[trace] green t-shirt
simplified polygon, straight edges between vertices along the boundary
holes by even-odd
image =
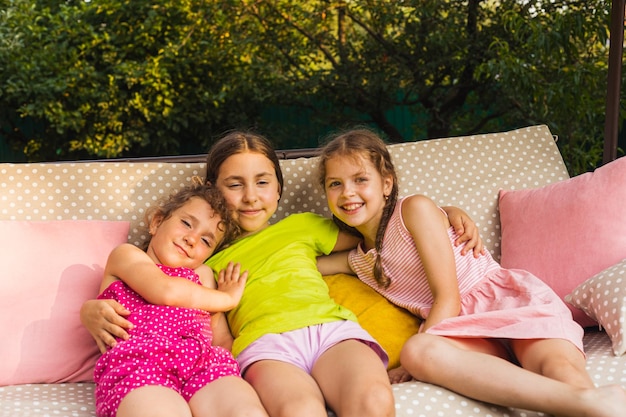
[[[346,319],[356,321],[356,316],[349,310],[335,303],[329,295],[328,288],[316,266],[316,256],[330,253],[336,244],[338,229],[332,220],[310,213],[292,215],[254,234],[238,240],[229,247],[212,256],[206,263],[215,271],[223,270],[230,261],[239,262],[243,270],[250,271],[243,296],[238,306],[226,314],[234,338],[233,353],[236,356],[252,342],[267,333],[280,333],[297,329],[312,325]]]

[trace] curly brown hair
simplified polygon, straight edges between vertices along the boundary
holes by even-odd
[[[194,197],[200,198],[207,202],[221,219],[218,227],[224,232],[224,236],[222,240],[215,249],[215,253],[222,249],[239,236],[241,232],[240,228],[233,218],[232,214],[222,194],[216,187],[205,183],[203,179],[199,177],[192,177],[192,183],[181,189],[175,191],[160,200],[146,211],[145,218],[146,228],[156,216],[160,217],[164,220],[170,217],[174,211],[180,208],[190,199]],[[146,250],[152,238],[148,233],[148,237],[141,248]]]

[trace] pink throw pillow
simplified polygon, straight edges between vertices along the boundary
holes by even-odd
[[[502,248],[501,263],[503,267],[525,269],[536,275],[553,288],[562,299],[581,283],[626,257],[626,158],[622,157],[591,172],[539,188],[511,191],[500,190],[499,203],[502,237]],[[594,321],[581,310],[570,306],[577,322],[584,326],[596,325]]]
[[[3,273],[0,283],[0,332],[4,340],[0,344],[0,386],[13,384],[73,382],[92,380],[93,366],[100,355],[95,342],[80,321],[79,311],[84,301],[97,296],[105,264],[111,250],[128,239],[129,223],[112,221],[66,221],[0,221],[0,237],[2,244],[0,263]]]

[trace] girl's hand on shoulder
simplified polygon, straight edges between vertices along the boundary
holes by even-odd
[[[477,258],[485,253],[484,246],[477,227],[474,221],[462,209],[452,206],[445,206],[447,207],[442,207],[446,212],[451,225],[459,237],[455,241],[455,247],[464,244],[465,245],[461,252],[463,256],[473,251],[473,256]]]
[[[217,283],[217,289],[230,295],[232,299],[234,308],[238,304],[243,294],[248,275],[248,271],[241,272],[241,267],[239,263],[229,262],[227,267],[219,272]]]

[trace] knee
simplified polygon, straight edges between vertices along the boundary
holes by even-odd
[[[563,356],[555,356],[557,357],[541,360],[539,367],[539,373],[550,378],[565,382],[571,385],[583,388],[589,388],[594,386],[593,382],[586,370],[584,359],[575,358]]]
[[[430,369],[436,366],[434,361],[438,355],[445,346],[440,337],[430,335],[423,333],[412,336],[403,346],[400,355],[400,363],[416,380],[426,380]]]
[[[360,409],[357,413],[353,414],[360,417],[391,417],[395,416],[395,402],[390,384],[384,384],[374,384],[370,385],[367,392],[362,396],[362,400],[360,405]]]
[[[395,402],[392,391],[391,385],[386,377],[383,379],[370,380],[365,383],[364,381],[358,381],[353,383],[348,386],[343,386],[338,394],[334,399],[337,402],[331,406],[336,415],[340,416],[355,417],[391,417],[395,416]]]
[[[564,342],[560,340],[544,340],[534,341],[517,341],[513,346],[516,356],[522,367],[529,370],[547,377],[569,383],[569,384],[584,387],[594,386],[586,370],[586,360],[583,353],[568,342]]]
[[[537,361],[538,363],[538,373],[544,375],[548,375],[553,373],[558,370],[571,369],[576,368],[574,362],[569,358],[565,356],[554,355],[553,357],[544,357]]]

